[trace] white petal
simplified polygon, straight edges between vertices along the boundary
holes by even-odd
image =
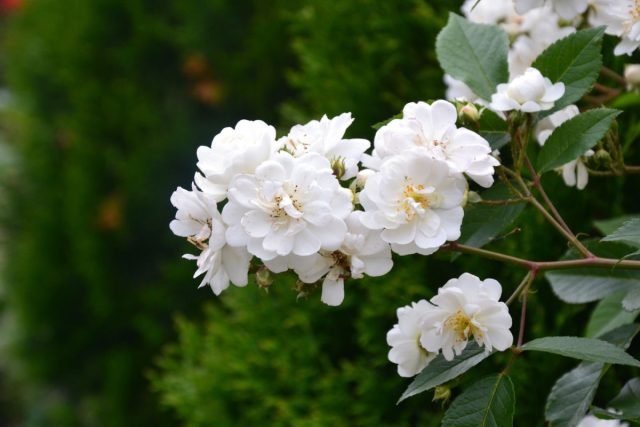
[[[322,287],[321,301],[328,305],[333,306],[337,306],[341,304],[344,299],[344,281],[341,277],[337,280],[332,280],[328,278],[325,278]]]
[[[247,285],[248,281],[248,273],[251,256],[250,255],[245,248],[234,248],[226,245],[222,250],[222,263],[230,280],[234,285],[242,287]]]

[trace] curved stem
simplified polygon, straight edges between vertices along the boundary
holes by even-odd
[[[521,282],[511,295],[506,301],[506,305],[510,305],[518,296],[524,289],[529,287],[535,277],[533,270],[529,270]]]

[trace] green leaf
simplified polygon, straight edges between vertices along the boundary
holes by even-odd
[[[428,365],[423,370],[413,381],[399,399],[398,403],[412,396],[429,390],[437,386],[447,382],[459,376],[491,355],[475,343],[475,342],[471,342],[460,355],[455,357],[452,361],[448,361],[440,354]]]
[[[601,379],[610,365],[596,362],[583,362],[575,368],[565,374],[556,381],[548,397],[545,409],[545,419],[550,422],[551,427],[575,427],[580,421],[589,408]],[[638,331],[638,327],[634,325],[628,325],[605,334],[602,339],[615,345],[626,348]]]
[[[622,325],[633,323],[634,320],[640,311],[629,312],[623,309],[622,302],[626,294],[623,292],[618,292],[608,296],[599,302],[592,313],[586,328],[586,336],[596,338]]]
[[[603,238],[602,241],[611,241],[620,242],[636,248],[640,248],[640,217],[633,217],[625,222],[612,233]]]
[[[517,204],[499,205],[491,205],[475,204],[465,208],[465,212],[461,232],[461,236],[458,240],[459,243],[475,247],[481,247],[492,241],[495,237],[507,227],[511,225],[524,209],[526,205],[525,203],[515,203]],[[501,200],[513,197],[504,183],[498,183],[488,190],[481,193],[481,197],[485,200]]]
[[[507,34],[497,26],[472,23],[454,13],[450,13],[448,23],[441,31],[436,40],[436,53],[439,61],[444,71],[453,77],[464,82],[480,97],[489,101],[496,90],[497,85],[508,81],[508,66],[507,62],[508,44]]]
[[[479,122],[479,134],[487,140],[492,150],[500,149],[510,141],[511,137],[508,131],[508,127],[506,121],[492,111],[485,108],[482,110]]]
[[[502,427],[513,426],[513,418],[515,410],[515,395],[512,380],[506,375],[500,374],[485,378],[473,384],[452,402],[442,421],[442,427]]]
[[[624,349],[628,348],[633,340],[640,330],[640,325],[636,324],[626,324],[606,333],[599,338]]]
[[[543,173],[565,164],[576,159],[598,143],[609,129],[613,121],[620,111],[606,108],[599,108],[584,112],[566,121],[553,131],[541,150],[538,159],[538,169]]]
[[[555,294],[562,300],[569,303],[584,303],[598,300],[618,291],[628,291],[640,284],[640,271],[628,270],[617,267],[611,269],[599,268],[585,268],[551,271],[544,274],[550,283]],[[628,246],[614,243],[601,243],[593,242],[584,242],[590,251],[598,256],[616,259],[621,259],[628,251]],[[570,250],[562,259],[573,259],[577,256],[575,250]]]
[[[640,362],[621,349],[612,344],[602,340],[592,338],[572,337],[544,337],[529,342],[522,346],[522,349],[528,351],[541,351],[583,360],[640,367]]]
[[[610,407],[622,412],[623,419],[632,418],[640,418],[640,378],[633,378],[625,384],[621,391],[609,404]]]
[[[640,283],[638,283],[637,286],[629,290],[622,301],[622,305],[624,309],[635,314],[634,316],[638,314],[638,310],[640,310]]]
[[[629,220],[637,217],[632,215],[624,215],[622,216],[605,220],[595,221],[594,222],[595,227],[605,236],[611,234]]]
[[[588,409],[592,401],[600,381],[604,365],[603,363],[589,362],[583,362],[577,367],[560,377],[553,387],[548,397],[545,409],[545,419],[550,422],[550,426],[555,427],[575,427],[584,416]]]
[[[578,31],[557,41],[548,47],[534,62],[532,67],[536,68],[553,82],[563,82],[565,86],[565,93],[561,99],[557,101],[554,110],[560,109],[575,102],[588,92],[598,77],[602,62],[601,50],[604,27]]]
[[[598,407],[592,406],[591,409],[591,413],[595,416],[600,419],[611,420],[620,420],[624,419],[626,421],[631,421],[635,424],[640,424],[640,418],[624,418],[622,414],[621,414]],[[621,424],[616,424],[619,425]]]

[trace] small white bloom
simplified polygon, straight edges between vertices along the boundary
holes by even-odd
[[[383,241],[378,230],[370,230],[361,223],[363,212],[354,210],[346,220],[348,230],[343,243],[339,250],[331,253],[325,253],[324,256],[328,266],[328,272],[323,282],[321,301],[329,305],[340,305],[344,298],[344,277],[359,279],[363,278],[365,274],[372,277],[382,276],[390,271],[393,265],[390,246],[387,242]]]
[[[577,427],[628,427],[628,424],[617,420],[606,420],[600,419],[592,415],[587,415],[578,423]]]
[[[348,229],[341,247],[335,251],[321,251],[310,256],[303,257],[292,255],[285,257],[278,257],[264,263],[272,272],[282,272],[288,269],[293,269],[301,281],[307,283],[315,283],[324,276],[322,287],[321,301],[332,306],[340,305],[344,298],[344,278],[362,279],[365,274],[372,277],[382,276],[391,270],[393,264],[389,244],[381,239],[379,230],[369,230],[361,223],[362,211],[352,211],[345,221]]]
[[[171,203],[177,208],[176,219],[170,223],[171,230],[178,236],[185,237],[202,252],[197,256],[187,254],[182,257],[187,259],[196,260],[198,268],[194,277],[204,274],[200,287],[209,284],[216,295],[218,295],[229,286],[230,282],[237,286],[245,286],[248,282],[248,271],[251,257],[245,248],[235,248],[226,244],[225,235],[225,226],[218,211],[214,199],[194,187],[191,192],[179,187],[171,196]]]
[[[558,169],[561,173],[564,181],[567,186],[575,187],[580,190],[584,189],[588,182],[588,171],[585,163],[585,159],[594,155],[594,150],[587,150],[584,154],[577,159],[565,164]],[[542,146],[556,128],[566,121],[578,115],[580,110],[574,105],[570,105],[546,117],[537,124],[535,131],[538,142]]]
[[[457,279],[451,279],[443,287],[438,290],[438,294],[432,298],[431,302],[435,307],[424,314],[423,319],[423,330],[420,341],[422,346],[430,352],[441,350],[446,360],[453,360],[454,354],[459,355],[466,346],[468,341],[471,337],[488,352],[494,349],[503,351],[512,345],[513,337],[510,331],[512,320],[507,307],[503,302],[499,302],[501,291],[501,285],[493,279],[481,280],[472,274],[464,273]]]
[[[553,13],[548,7],[539,9],[535,9],[527,13],[523,17],[523,23],[521,27],[522,33],[515,37],[508,54],[509,73],[510,81],[525,73],[539,55],[554,42],[576,31],[574,27],[569,26],[563,27],[558,24],[558,16]]]
[[[337,161],[344,162],[344,174],[339,178],[345,180],[353,178],[358,172],[358,165],[364,152],[369,148],[370,142],[364,139],[343,139],[344,134],[352,122],[351,113],[344,113],[331,119],[324,115],[320,121],[314,120],[304,125],[297,125],[291,128],[290,133],[278,141],[280,148],[284,149],[296,157],[311,152],[317,153],[327,158],[330,162]]]
[[[569,162],[561,167],[562,176],[566,185],[571,187],[575,186],[579,190],[584,189],[588,183],[588,176],[589,178],[588,170],[585,163],[587,158],[594,155],[594,150],[587,150],[582,156],[575,160]]]
[[[194,180],[200,189],[210,195],[217,201],[223,201],[227,196],[228,184],[236,174],[252,174],[260,164],[268,159],[276,151],[275,129],[262,121],[258,120],[254,121],[240,120],[234,128],[227,127],[214,137],[211,147],[202,146],[197,149],[198,162],[197,166],[203,172],[196,174]]]
[[[411,377],[420,373],[437,354],[437,352],[429,352],[420,345],[421,328],[422,318],[425,312],[432,308],[431,304],[424,300],[414,302],[409,306],[402,307],[397,309],[398,323],[388,332],[386,337],[388,345],[392,347],[387,356],[391,362],[398,364],[398,374],[403,377]]]
[[[535,8],[540,8],[545,5],[550,5],[557,14],[562,18],[566,20],[571,20],[577,16],[585,12],[588,6],[588,0],[514,0],[515,8],[518,13],[523,14]]]
[[[444,161],[453,173],[465,173],[480,185],[484,187],[490,187],[493,183],[494,167],[500,163],[490,155],[491,149],[487,141],[476,133],[468,129],[456,127],[457,113],[456,109],[450,102],[439,100],[430,105],[424,102],[406,104],[403,110],[403,118],[394,120],[379,129],[375,137],[374,144],[375,148],[372,156],[365,160],[365,164],[374,168],[379,167],[383,160],[391,156],[413,149],[423,152],[433,158]]]
[[[228,227],[226,235],[229,242],[235,246],[247,245],[248,251],[265,261],[290,254],[308,256],[322,250],[337,250],[341,245],[347,230],[344,220],[353,209],[351,191],[342,188],[333,174],[328,160],[317,153],[309,153],[297,158],[284,151],[276,154],[257,168],[254,175],[237,175],[231,182],[229,190],[229,201],[223,209],[222,216]]]
[[[506,26],[511,25],[517,25],[517,21],[521,19],[514,9],[513,0],[492,0],[488,1],[484,0],[479,2],[476,0],[466,0],[461,9],[466,18],[473,22],[485,24],[495,24],[502,23]]]
[[[462,205],[466,188],[466,182],[461,174],[451,174],[445,162],[431,157],[422,150],[412,150],[384,160],[380,172],[368,178],[363,191],[358,195],[365,212],[360,221],[369,229],[383,229],[381,236],[384,241],[392,244],[392,250],[401,255],[416,253],[427,255],[434,252],[447,241],[459,239],[463,213]]]
[[[565,91],[564,83],[560,82],[553,84],[549,79],[545,77],[536,69],[531,67],[526,70],[524,74],[505,84],[499,84],[497,88],[497,93],[492,96],[491,108],[500,111],[504,111],[519,110],[528,113],[551,109],[556,101],[561,98]]]
[[[589,23],[593,26],[597,26],[602,25],[606,26],[605,33],[619,37],[623,40],[614,48],[614,55],[621,55],[625,54],[630,55],[640,46],[640,1],[636,0],[592,0],[591,13],[589,17]]]
[[[522,74],[544,50],[555,41],[575,31],[574,27],[564,25],[557,13],[570,14],[574,3],[586,3],[587,0],[562,0],[552,3],[548,1],[543,5],[544,0],[523,0],[517,5],[522,13],[517,12],[512,1],[508,0],[484,0],[476,4],[477,0],[467,0],[461,9],[469,20],[473,22],[498,25],[508,34],[511,41],[508,57],[510,81]]]
[[[557,111],[541,120],[537,124],[535,128],[535,134],[538,142],[542,147],[553,131],[563,123],[581,113],[576,105],[570,105],[558,111]]]

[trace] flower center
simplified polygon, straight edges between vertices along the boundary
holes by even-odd
[[[297,219],[303,216],[302,205],[296,197],[291,197],[287,194],[278,194],[273,199],[273,206],[271,214],[271,217],[275,219],[279,219],[283,220],[289,218]]]
[[[640,0],[635,0],[633,4],[632,4],[630,8],[629,13],[632,19],[632,21],[636,22],[640,20]]]
[[[444,327],[454,332],[455,338],[457,342],[466,341],[470,335],[476,335],[476,339],[481,332],[473,325],[469,316],[459,309],[458,311],[446,319]]]
[[[402,200],[400,209],[405,213],[406,220],[410,221],[414,219],[416,215],[422,213],[432,205],[434,200],[431,200],[434,196],[429,189],[422,184],[415,185],[410,182],[407,182],[402,193]]]

